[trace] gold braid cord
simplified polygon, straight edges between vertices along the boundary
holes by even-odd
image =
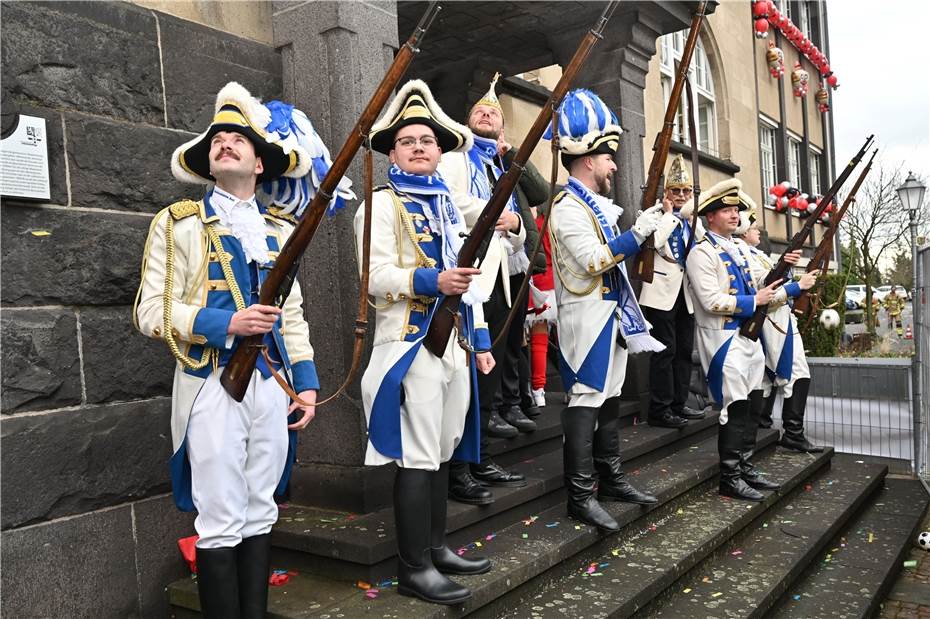
[[[163,301],[163,329],[165,341],[174,357],[184,366],[192,370],[198,370],[208,365],[217,352],[214,348],[205,347],[201,360],[196,360],[183,353],[174,337],[172,319],[174,264],[174,239],[173,234],[174,216],[170,213],[166,220],[166,249],[165,282]],[[207,223],[206,229],[210,242],[217,254],[224,276],[230,288],[237,310],[245,309],[245,303],[233,274],[228,254],[224,250],[221,242],[212,225]]]

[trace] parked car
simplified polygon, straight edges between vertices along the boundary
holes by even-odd
[[[847,285],[845,291],[845,297],[847,300],[851,300],[855,303],[857,308],[864,308],[865,298],[865,285]]]
[[[890,291],[892,287],[891,285],[884,285],[877,288],[874,294],[883,302],[885,298]],[[902,296],[908,301],[910,301],[910,290],[906,289],[902,286],[895,286],[896,295]]]

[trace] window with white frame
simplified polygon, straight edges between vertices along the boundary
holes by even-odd
[[[788,142],[788,179],[792,186],[801,189],[801,145],[800,141],[790,136]]]
[[[763,195],[767,195],[768,189],[777,183],[776,176],[777,172],[776,163],[776,127],[767,120],[760,118],[760,150],[762,170]]]
[[[696,133],[699,150],[717,156],[719,156],[714,84],[710,65],[702,41],[698,39],[688,76],[696,99],[695,104]],[[660,68],[663,96],[666,106],[669,101],[676,71],[676,62],[680,61],[688,30],[665,35],[660,38]],[[683,94],[676,116],[673,131],[673,139],[685,144],[689,144],[687,97]]]
[[[820,151],[812,146],[809,156],[811,191],[815,194],[821,195],[823,191],[821,183],[821,177],[820,173],[822,156]]]
[[[803,0],[797,2],[798,13],[795,24],[808,39],[811,39],[811,23],[810,8],[807,2]]]

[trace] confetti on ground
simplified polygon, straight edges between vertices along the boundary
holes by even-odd
[[[676,515],[683,515],[684,513],[683,509],[679,508],[676,512]]]
[[[915,560],[908,560],[903,562],[903,566],[906,568],[913,568],[917,566],[917,561]]]
[[[373,588],[366,591],[365,596],[366,598],[370,599],[374,599],[378,597],[379,591],[378,589]]]
[[[685,588],[682,592],[686,594],[689,593],[693,590],[690,588]]]
[[[538,516],[533,516],[529,518],[522,521],[525,526],[529,526],[533,524],[538,518]]]
[[[619,556],[620,552],[620,550],[618,549],[613,549],[612,551],[611,549],[611,554],[616,557]]]
[[[528,534],[524,533],[522,535],[522,539],[528,539]]]
[[[742,555],[742,550],[735,550],[730,554],[733,556],[738,556]]]
[[[811,492],[812,490],[812,484],[809,483],[804,486],[804,491],[807,492]]]
[[[702,580],[702,582],[706,583],[710,583],[711,581],[709,577],[705,576]]]
[[[298,572],[280,569],[273,571],[269,578],[269,586],[282,586],[288,583],[291,577],[296,576]]]
[[[480,541],[476,541],[474,544],[475,544],[475,546],[479,548],[483,546],[482,545]]]
[[[716,592],[711,595],[711,597],[715,598],[718,597],[722,595],[722,592]]]
[[[554,522],[544,525],[548,528],[553,528],[558,526],[559,524],[559,522]]]
[[[361,589],[366,590],[370,589],[372,585],[364,581],[357,581],[356,586]]]
[[[486,541],[490,541],[492,540],[496,537],[496,533],[493,533],[486,535],[485,538]]]
[[[597,564],[596,563],[592,563],[587,567],[586,572],[587,574],[591,574],[595,572],[597,568]]]
[[[798,594],[796,594],[791,597],[796,601],[797,601],[801,599],[801,596]]]
[[[32,233],[31,234],[36,237],[41,237],[50,236],[51,232],[47,230],[34,230],[30,232]]]
[[[581,525],[575,525],[575,528],[576,530],[580,530],[582,528]]]
[[[868,538],[868,543],[873,543],[874,538],[874,534],[871,532],[870,531]]]

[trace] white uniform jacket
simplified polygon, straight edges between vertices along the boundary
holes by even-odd
[[[729,252],[715,241],[709,232],[691,251],[687,260],[688,281],[692,290],[696,325],[695,338],[700,358],[707,379],[709,393],[722,407],[720,422],[727,423],[727,406],[732,402],[748,399],[749,392],[761,388],[765,362],[761,343],[739,335],[739,328],[745,320],[751,317],[755,309],[755,294],[750,267],[746,257],[737,249]]]
[[[691,241],[691,230],[690,221],[686,222],[675,213],[664,213],[654,236],[655,246],[654,277],[651,283],[643,282],[639,298],[640,305],[663,311],[669,311],[674,307],[680,291],[684,288],[685,303],[689,313],[694,313],[691,291],[686,281],[686,270],[684,264],[687,246]],[[698,218],[694,243],[700,242],[704,235],[704,228]],[[682,230],[681,236],[674,234],[676,230]]]
[[[443,153],[437,170],[445,181],[450,190],[453,201],[460,211],[470,232],[487,203],[487,198],[478,197],[471,192],[471,170],[468,154],[463,152]],[[499,273],[501,277],[506,301],[510,305],[510,277],[508,267],[508,256],[522,250],[526,239],[526,231],[521,223],[518,233],[509,232],[505,233],[495,232],[483,261],[478,265],[482,272],[477,279],[479,289],[486,295],[492,291]]]
[[[369,294],[376,311],[376,324],[372,354],[361,383],[363,402],[369,425],[369,456],[365,459],[373,464],[383,463],[379,457],[370,457],[372,448],[381,456],[398,460],[402,459],[403,447],[400,426],[402,382],[406,373],[420,349],[439,299],[438,276],[442,268],[440,243],[442,231],[430,229],[428,220],[418,202],[405,200],[390,188],[373,192],[369,282]],[[477,351],[488,351],[491,344],[481,305],[469,306],[461,304],[462,330]],[[476,461],[480,434],[477,395],[473,394],[471,406],[457,456],[463,459]],[[357,211],[354,219],[357,253],[361,257],[365,208],[363,203]],[[465,353],[456,345],[456,355]],[[472,358],[472,374],[475,366]]]
[[[185,441],[192,405],[206,378],[223,368],[238,345],[239,338],[227,335],[229,322],[237,309],[237,296],[245,307],[258,300],[251,297],[252,282],[250,272],[255,263],[248,263],[239,241],[221,223],[210,204],[209,195],[199,202],[182,201],[160,211],[153,219],[145,246],[140,287],[135,301],[134,320],[137,328],[146,336],[166,341],[176,356],[180,353],[189,363],[178,362],[175,368],[171,425],[174,454],[171,463],[175,501],[182,510],[192,509]],[[304,318],[300,286],[296,281],[283,307],[281,318],[266,339],[273,356],[281,361],[286,378],[297,392],[320,388],[309,338],[309,328]],[[293,225],[259,205],[260,212],[264,215],[269,256],[274,259],[293,229]],[[294,454],[290,453],[282,482],[286,484]],[[259,280],[264,281],[267,270],[257,269]],[[296,433],[291,433],[291,449],[296,448]],[[168,260],[169,249],[174,259]],[[262,359],[258,366],[266,368]]]

